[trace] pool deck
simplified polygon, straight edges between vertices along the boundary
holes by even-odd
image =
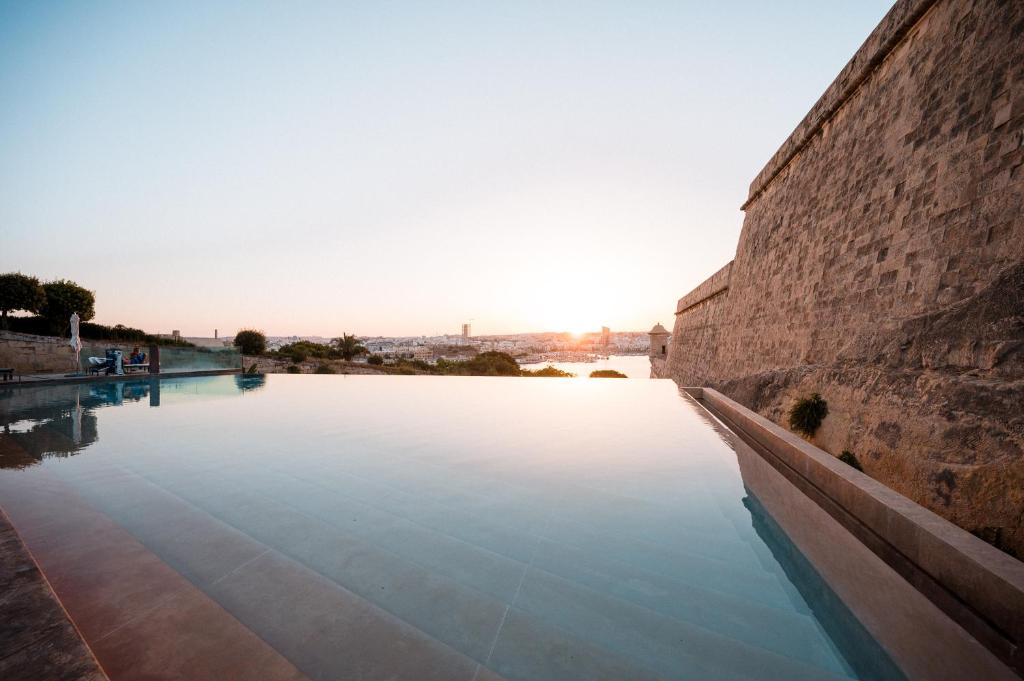
[[[0,381],[0,388],[30,387],[50,385],[84,383],[95,383],[117,381],[127,381],[147,379],[179,378],[238,374],[242,372],[241,368],[225,369],[173,371],[161,372],[157,374],[142,372],[119,375],[90,375],[76,376],[64,374],[20,374],[7,381]]]
[[[8,681],[107,681],[107,677],[72,623],[33,559],[5,515],[0,510],[0,609],[5,623],[0,632],[0,677]]]

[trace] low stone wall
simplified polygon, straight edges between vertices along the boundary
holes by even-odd
[[[16,373],[49,373],[75,370],[75,357],[67,339],[26,334],[0,330],[0,367],[13,368]]]

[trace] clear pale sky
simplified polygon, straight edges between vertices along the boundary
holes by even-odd
[[[277,2],[14,2],[0,6],[0,269],[73,280],[97,292],[97,321],[205,336],[253,325],[271,334],[452,334],[471,318],[475,333],[592,329],[645,330],[659,320],[671,327],[675,301],[734,256],[748,185],[884,15],[891,3],[883,0],[816,0],[777,2],[563,2]]]

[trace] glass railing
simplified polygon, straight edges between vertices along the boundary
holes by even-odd
[[[237,369],[242,366],[242,358],[237,349],[230,347],[191,347],[159,346],[159,368],[161,373],[188,371],[197,371]],[[130,357],[135,346],[128,347],[121,345],[92,343],[83,346],[80,355],[80,368],[85,374],[98,369],[102,373],[108,373],[101,365],[106,359],[108,350],[116,349],[122,351],[122,363],[125,374],[149,373],[149,366],[153,360],[151,347],[147,346],[137,346],[139,351],[146,354],[140,365],[131,363]]]

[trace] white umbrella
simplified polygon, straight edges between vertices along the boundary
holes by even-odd
[[[79,333],[80,325],[80,318],[75,311],[71,316],[70,321],[71,335],[69,344],[74,351],[76,356],[76,370],[80,370],[80,353],[82,345]]]

